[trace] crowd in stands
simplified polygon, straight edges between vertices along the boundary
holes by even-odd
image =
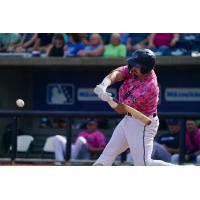
[[[85,56],[94,57],[99,56],[108,58],[121,57],[127,57],[131,55],[133,51],[142,48],[150,48],[159,56],[192,56],[199,55],[200,47],[200,33],[150,33],[93,33],[30,33],[0,33],[0,55],[5,56],[5,55],[12,56],[37,57],[66,57]]]

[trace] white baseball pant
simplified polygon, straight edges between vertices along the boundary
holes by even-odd
[[[112,165],[117,156],[123,152],[129,147],[133,159],[134,165],[139,166],[168,166],[172,164],[159,160],[152,160],[151,158],[153,147],[153,141],[158,129],[159,124],[159,120],[157,116],[156,117],[150,116],[152,123],[148,126],[146,126],[141,122],[137,119],[130,116],[126,115],[120,122],[115,129],[111,138],[109,142],[101,155],[93,165]]]
[[[87,142],[85,138],[83,137],[78,137],[78,140],[77,138],[76,143],[71,145],[71,159],[79,159],[77,158],[83,159],[87,159],[89,158],[89,154],[87,146]],[[55,160],[58,161],[64,161],[65,159],[66,148],[67,142],[66,138],[60,135],[56,135],[53,140],[53,144],[55,155]]]

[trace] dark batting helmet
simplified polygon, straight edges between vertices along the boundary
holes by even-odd
[[[128,68],[130,72],[133,67],[141,68],[141,73],[145,74],[150,72],[154,67],[155,65],[155,61],[156,57],[154,53],[149,49],[143,49],[141,50],[136,50],[132,55],[127,61],[128,63]]]

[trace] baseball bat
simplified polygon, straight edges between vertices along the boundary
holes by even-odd
[[[152,121],[151,120],[151,119],[142,113],[135,109],[123,103],[121,103],[117,100],[115,99],[113,100],[125,109],[123,110],[125,110],[129,113],[134,117],[142,122],[146,125],[150,125]]]

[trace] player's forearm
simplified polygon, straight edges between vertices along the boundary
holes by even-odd
[[[123,106],[118,104],[117,102],[113,101],[109,101],[108,104],[117,112],[121,114],[126,114],[127,112]]]
[[[103,80],[100,85],[104,86],[106,88],[115,83],[121,80],[120,76],[118,71],[113,71],[112,73],[106,76]]]
[[[123,80],[123,78],[121,72],[119,71],[119,67],[118,69],[115,70],[111,72],[113,73],[111,73],[105,77],[109,79],[110,79],[111,83],[110,85],[114,84],[115,83]]]

